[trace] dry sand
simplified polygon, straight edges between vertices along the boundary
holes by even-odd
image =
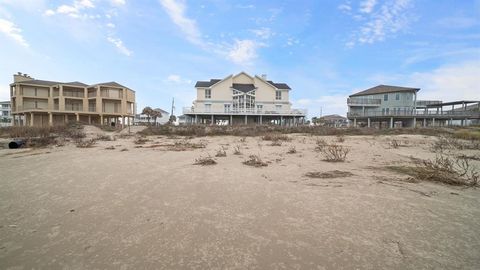
[[[480,190],[455,187],[432,183],[409,183],[402,180],[408,177],[380,169],[387,165],[410,164],[414,158],[431,158],[435,156],[428,147],[435,138],[417,135],[347,137],[343,144],[352,148],[346,163],[329,163],[322,160],[322,155],[314,150],[317,136],[289,135],[293,140],[276,147],[258,137],[248,137],[244,143],[237,137],[216,137],[194,138],[189,141],[206,143],[206,148],[183,151],[170,151],[167,146],[183,139],[152,136],[142,148],[135,148],[134,138],[98,142],[94,148],[81,149],[71,145],[41,149],[0,150],[0,269],[480,269]],[[311,179],[304,175],[309,172],[324,172],[333,170],[350,171],[354,176],[332,179]],[[228,156],[215,158],[218,164],[210,166],[193,165],[196,158],[214,155],[223,146]],[[269,163],[267,167],[255,168],[241,164],[253,153]],[[393,138],[409,144],[397,149],[391,148],[388,143]],[[297,154],[286,154],[290,146],[296,146]],[[243,155],[233,155],[234,146],[239,146]],[[336,137],[323,137],[328,142],[336,141]],[[105,150],[109,146],[114,146],[115,150]],[[467,153],[480,154],[479,150]]]

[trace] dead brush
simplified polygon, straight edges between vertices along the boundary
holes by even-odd
[[[284,134],[281,134],[273,133],[271,134],[263,135],[262,140],[267,141],[290,141],[291,139],[291,138]]]
[[[209,156],[205,157],[202,157],[195,159],[195,161],[194,165],[198,165],[205,166],[214,165],[218,163],[211,157]]]
[[[243,138],[239,139],[239,142],[244,143],[246,143],[247,139],[246,137],[241,137]]]
[[[328,145],[321,150],[322,153],[324,157],[324,160],[328,162],[343,162],[345,161],[347,156],[350,151],[350,149],[346,147],[340,145],[334,144],[330,144],[332,145]]]
[[[115,150],[115,147],[113,146],[108,146],[110,147],[106,147],[105,150]]]
[[[94,139],[84,140],[78,139],[75,143],[77,148],[91,148],[96,144],[96,140]]]
[[[240,147],[241,146],[236,146],[235,145],[233,154],[236,155],[242,155],[242,153]]]
[[[345,142],[345,136],[343,135],[339,135],[336,137],[336,141],[339,143],[341,143]]]
[[[183,140],[181,141],[177,141],[172,145],[174,146],[169,147],[169,150],[174,151],[185,151],[189,150],[205,148],[206,146],[206,144],[202,142],[194,143],[196,142],[191,142],[187,140]]]
[[[266,162],[262,161],[260,157],[256,155],[250,155],[248,160],[245,160],[243,163],[244,165],[256,167],[261,167],[268,166],[268,164]]]
[[[227,156],[226,152],[223,148],[218,150],[217,151],[215,155],[215,157],[225,157]]]
[[[146,143],[147,141],[148,143],[148,139],[144,137],[136,137],[134,141],[134,143],[138,145],[142,145]]]
[[[353,176],[354,174],[350,172],[337,170],[332,170],[334,171],[320,172],[309,172],[305,174],[306,177],[313,178],[319,178],[323,179],[330,178],[340,178]]]
[[[316,145],[315,150],[318,151],[323,151],[326,146],[328,146],[328,143],[323,139],[317,139],[316,141]]]
[[[101,141],[112,141],[115,139],[112,139],[112,137],[108,135],[99,135],[101,134],[97,135],[96,140]]]
[[[389,144],[392,148],[397,149],[401,146],[401,145],[400,141],[399,141],[395,139],[394,139],[390,141]]]
[[[425,160],[416,167],[415,170],[416,177],[422,180],[443,183],[451,185],[479,186],[479,173],[470,163],[468,159],[464,158],[459,158],[453,159],[443,155],[437,155],[434,160]]]
[[[282,145],[282,141],[278,140],[273,140],[270,145],[271,146],[281,146]]]
[[[287,152],[287,154],[293,154],[297,153],[296,147],[294,146],[290,146]]]

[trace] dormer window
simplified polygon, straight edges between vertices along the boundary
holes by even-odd
[[[211,97],[211,89],[205,89],[205,99],[210,99]]]

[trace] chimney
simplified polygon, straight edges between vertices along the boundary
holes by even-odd
[[[26,74],[22,74],[21,72],[17,72],[19,73],[13,75],[14,79],[14,83],[19,82],[27,81],[32,80],[34,79],[32,78]]]
[[[267,79],[267,74],[263,74],[262,73],[261,78],[266,81]]]

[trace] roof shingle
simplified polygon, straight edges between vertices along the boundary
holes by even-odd
[[[233,89],[246,93],[256,89],[255,85],[251,84],[233,84],[232,87]]]
[[[416,92],[420,90],[420,88],[415,88],[403,87],[395,86],[383,85],[380,85],[373,87],[363,91],[350,95],[350,97],[359,96],[370,95],[387,93],[398,92]]]

